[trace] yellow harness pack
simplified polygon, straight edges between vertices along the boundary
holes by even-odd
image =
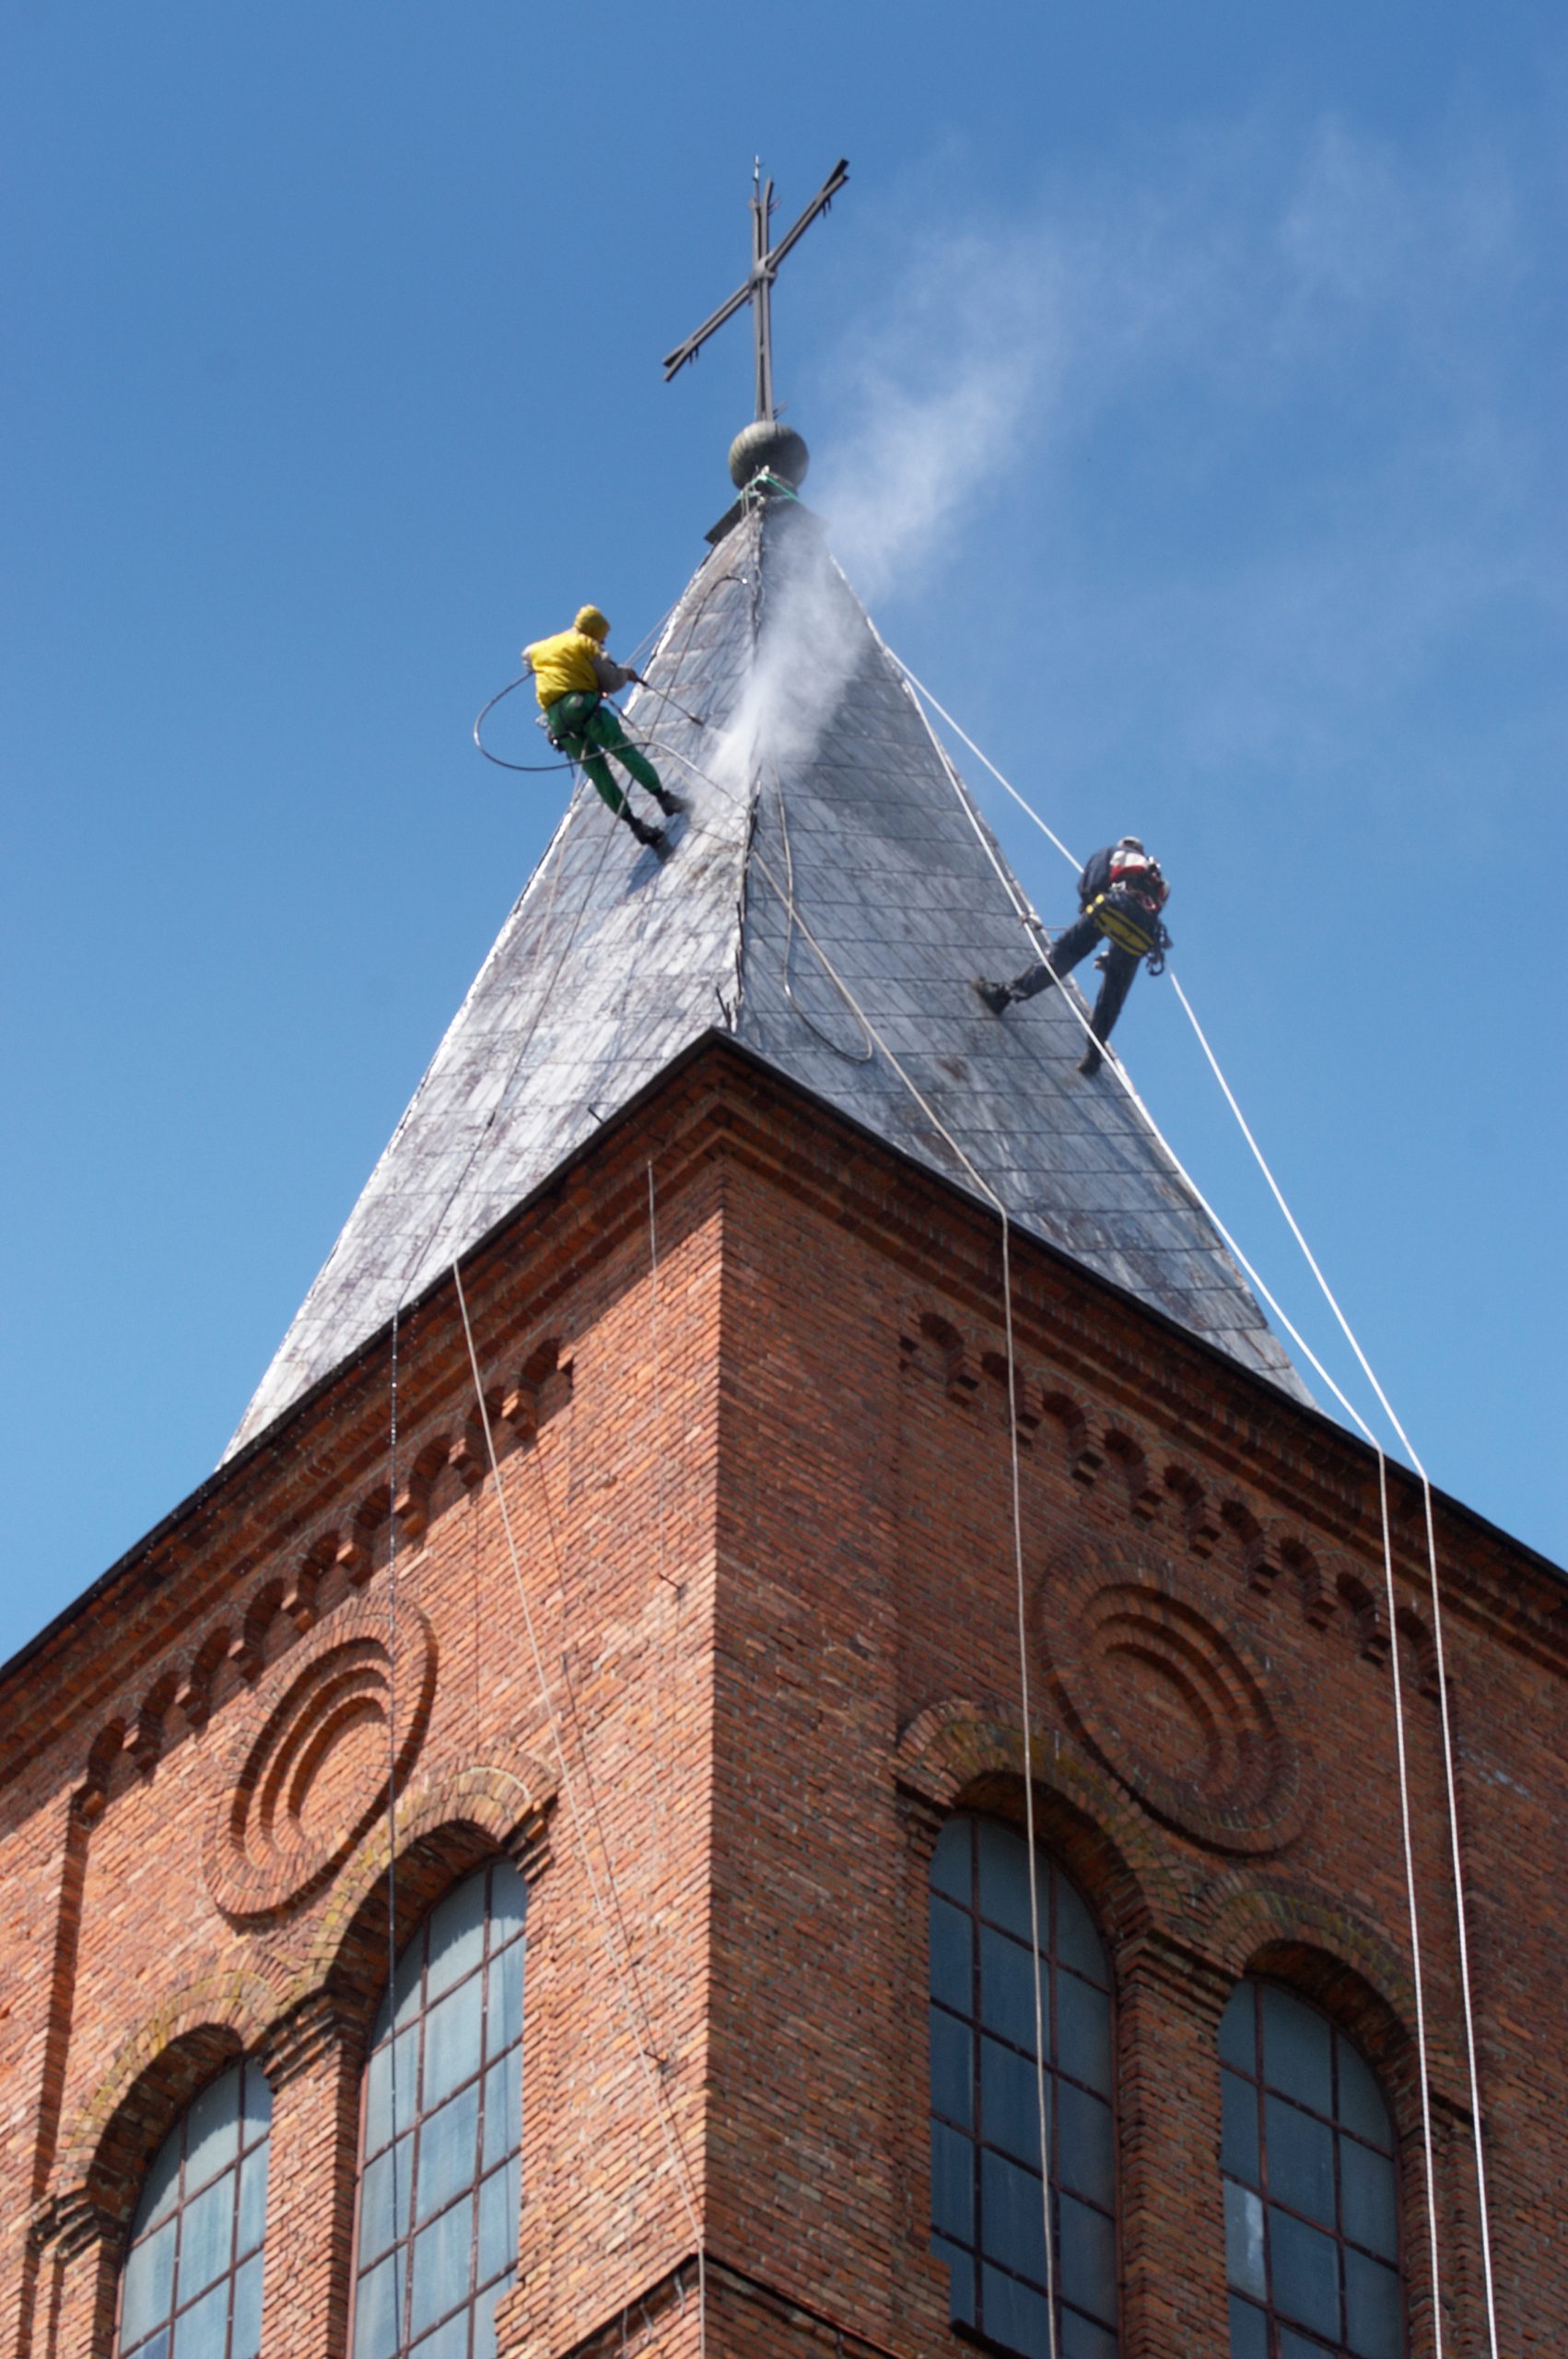
[[[1143,957],[1160,947],[1161,927],[1157,916],[1145,918],[1128,896],[1113,893],[1101,893],[1089,904],[1089,911],[1103,934],[1137,957]]]

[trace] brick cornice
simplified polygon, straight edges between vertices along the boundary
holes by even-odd
[[[647,1160],[655,1156],[668,1209],[719,1160],[747,1168],[876,1246],[892,1263],[990,1328],[999,1326],[1000,1231],[994,1215],[963,1190],[864,1132],[725,1038],[701,1041],[467,1254],[464,1282],[481,1344],[525,1283],[532,1324],[542,1330],[587,1270],[614,1251],[645,1217]],[[13,1716],[6,1773],[16,1775],[70,1721],[100,1720],[210,1612],[216,1555],[226,1584],[302,1544],[331,1502],[369,1481],[385,1453],[384,1336],[378,1335],[200,1489],[0,1674],[0,1716]],[[1360,1442],[1041,1240],[1012,1233],[1017,1343],[1111,1402],[1126,1404],[1165,1442],[1237,1477],[1335,1543],[1366,1549],[1375,1539],[1375,1461]],[[1438,1498],[1439,1552],[1449,1606],[1503,1643],[1568,1672],[1568,1587],[1551,1567],[1450,1501]],[[458,1409],[469,1384],[447,1275],[401,1317],[400,1357],[409,1427]],[[1418,1595],[1427,1587],[1419,1484],[1394,1469],[1397,1567]],[[129,1605],[156,1594],[161,1605],[131,1651],[103,1645],[102,1630],[123,1631]]]

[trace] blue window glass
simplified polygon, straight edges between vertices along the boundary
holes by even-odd
[[[519,2224],[526,1886],[514,1868],[497,1860],[464,1881],[434,1910],[404,1950],[376,2021],[363,2089],[352,2348],[353,2359],[494,2359],[496,2303],[514,2281]]]
[[[1247,1980],[1235,1990],[1221,2025],[1223,2181],[1233,2359],[1405,2359],[1404,2303],[1398,2264],[1398,2196],[1392,2122],[1366,2060],[1322,2013],[1277,1985]]]
[[[1050,2346],[1046,2236],[1046,2195],[1040,2158],[1041,2080],[1036,2023],[1044,2032],[1044,2102],[1050,2164],[1050,2221],[1059,2351],[1090,2359],[1115,2359],[1117,2348],[1112,1991],[1106,1954],[1082,1898],[1042,1850],[1035,1856],[1039,1929],[1038,1977],[1031,1934],[1029,1850],[1023,1837],[1000,1822],[964,1815],[945,1825],[930,1868],[930,1991],[932,2249],[948,2266],[951,2316],[1027,2359],[1045,2359]]]
[[[197,2096],[160,2149],[149,2171],[133,2223],[119,2290],[118,2359],[167,2359],[172,2348],[183,2359],[257,2359],[261,2345],[261,2301],[271,2094],[261,2068],[248,2060],[228,2069]]]

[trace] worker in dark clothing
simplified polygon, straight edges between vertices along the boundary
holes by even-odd
[[[588,604],[579,610],[572,628],[524,648],[521,659],[533,672],[544,728],[553,745],[580,766],[610,810],[623,819],[640,843],[661,850],[667,845],[664,830],[639,818],[604,757],[610,753],[653,798],[667,817],[685,808],[681,800],[664,788],[653,765],[627,740],[615,710],[604,702],[605,697],[641,677],[633,667],[619,664],[603,651],[610,626],[599,608]]]
[[[1152,972],[1160,972],[1169,941],[1160,915],[1169,890],[1157,862],[1146,854],[1139,839],[1129,836],[1094,853],[1082,870],[1079,883],[1080,918],[1052,944],[1048,959],[1036,962],[1007,984],[977,978],[974,988],[989,1008],[1000,1016],[1011,1004],[1042,993],[1079,965],[1098,945],[1105,945],[1098,964],[1104,975],[1091,1019],[1092,1039],[1076,1070],[1089,1077],[1099,1072],[1104,1050],[1141,960],[1147,957]]]

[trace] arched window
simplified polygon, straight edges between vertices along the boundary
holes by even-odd
[[[931,1864],[930,1906],[932,2249],[948,2263],[952,2316],[1028,2359],[1047,2359],[1049,2352],[1040,2147],[1036,1998],[1027,1843],[1011,1828],[982,1817],[956,1816],[944,1827]],[[1117,2309],[1112,2006],[1106,1955],[1082,1896],[1043,1852],[1037,1851],[1041,1991],[1060,2359],[1115,2359]]]
[[[196,2097],[154,2158],[135,2217],[121,2281],[118,2359],[256,2359],[261,2348],[263,2253],[272,2105],[269,2085],[259,2066],[248,2060],[226,2071]]]
[[[466,1879],[434,1910],[403,1953],[376,2022],[362,2102],[353,2359],[494,2359],[494,2306],[513,2281],[519,2225],[525,1886],[515,1868],[497,1860]]]
[[[1402,2359],[1405,2350],[1394,2132],[1388,2111],[1372,2071],[1351,2042],[1317,2010],[1278,1985],[1247,1980],[1235,1990],[1221,2023],[1223,2180],[1232,2359]]]

